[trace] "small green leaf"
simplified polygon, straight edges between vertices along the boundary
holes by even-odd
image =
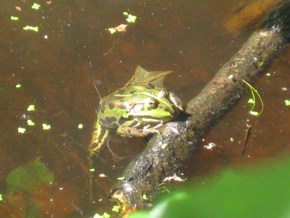
[[[30,119],[28,119],[27,122],[28,126],[35,126],[35,123]]]
[[[18,89],[21,88],[21,84],[19,83],[18,83],[14,86]]]
[[[126,19],[127,22],[130,23],[135,23],[137,18],[137,16],[131,15],[129,15]]]
[[[1,193],[0,196],[0,202],[3,201],[3,197]]]
[[[284,101],[286,106],[290,106],[290,99],[287,99]]]
[[[26,132],[26,129],[22,127],[18,127],[17,131],[18,129],[18,133],[23,134]]]
[[[45,130],[50,130],[51,129],[51,125],[49,124],[43,123],[42,125],[42,129]]]
[[[19,19],[19,17],[17,16],[10,16],[10,19],[14,21],[18,21]]]
[[[113,28],[108,28],[107,30],[111,33],[109,34],[114,34],[116,31],[116,29],[112,27]]]
[[[126,20],[128,23],[135,23],[137,19],[137,16],[130,14],[127,12],[123,12],[123,15],[127,17]]]
[[[35,111],[35,105],[32,104],[27,107],[27,111]]]
[[[37,185],[42,184],[46,184],[48,185],[52,183],[54,179],[54,176],[52,172],[47,168],[45,164],[40,161],[38,157],[37,159],[29,162],[23,166],[19,167],[14,170],[7,176],[6,181],[7,186],[10,191],[26,191],[30,192]]]
[[[37,3],[32,3],[34,4],[30,7],[35,10],[39,10],[41,7],[41,5]]]
[[[23,27],[23,30],[27,31],[31,31],[38,32],[39,30],[40,29],[36,26],[32,26],[26,25],[28,26]]]

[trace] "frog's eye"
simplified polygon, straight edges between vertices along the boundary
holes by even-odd
[[[149,109],[156,109],[158,106],[158,101],[156,101],[156,100],[151,98],[147,98],[144,102],[144,108]]]
[[[143,104],[135,104],[132,108],[131,110],[135,113],[141,112],[143,108]]]

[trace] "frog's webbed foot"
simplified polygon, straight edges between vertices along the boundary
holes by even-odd
[[[162,126],[163,123],[161,121],[160,123],[152,127],[150,125],[144,126],[142,131],[148,131],[149,133],[147,134],[154,133],[158,133],[156,134],[160,135],[159,129],[158,131],[157,129]]]
[[[149,125],[149,124],[141,128],[140,127],[139,125],[136,125],[132,127],[131,128],[130,123],[125,122],[124,124],[120,126],[117,130],[117,133],[122,136],[131,137],[145,137],[151,134],[158,133],[156,134],[160,134],[158,130],[157,129],[162,126],[163,123],[161,122],[158,123],[154,126]]]
[[[144,137],[148,136],[148,135],[153,132],[145,131],[141,130],[143,129],[139,129],[135,127],[131,127],[125,126],[121,128],[119,128],[117,129],[117,133],[122,136],[125,137]]]

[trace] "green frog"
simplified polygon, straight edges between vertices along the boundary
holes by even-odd
[[[98,155],[99,151],[105,143],[111,132],[115,132],[119,135],[127,137],[144,137],[154,133],[158,133],[158,129],[163,124],[172,120],[182,111],[182,104],[180,99],[173,93],[168,91],[164,88],[163,81],[166,75],[167,75],[172,71],[157,71],[149,72],[138,65],[133,76],[126,85],[105,97],[100,99],[100,101],[97,112],[97,119],[95,123],[92,137],[89,149],[89,156],[92,158]]]

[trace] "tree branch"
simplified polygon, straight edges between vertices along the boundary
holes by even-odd
[[[160,131],[160,135],[156,134],[151,138],[145,150],[136,158],[130,163],[123,174],[124,179],[117,184],[112,194],[112,198],[120,203],[125,214],[137,208],[149,206],[154,192],[163,181],[165,177],[170,176],[179,169],[181,168],[193,150],[198,148],[200,139],[205,136],[208,131],[240,98],[247,88],[245,84],[242,80],[249,82],[254,82],[259,75],[264,72],[274,59],[283,51],[290,39],[290,2],[287,2],[272,13],[261,30],[254,32],[238,52],[219,70],[215,76],[200,93],[187,104],[186,112],[190,115],[186,121],[171,122],[166,124]],[[149,200],[144,200],[144,193]]]

